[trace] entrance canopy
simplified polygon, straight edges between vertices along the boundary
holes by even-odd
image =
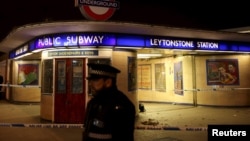
[[[84,33],[88,32],[95,33],[93,32],[100,33],[127,34],[131,35],[163,37],[180,38],[187,40],[191,39],[200,40],[198,39],[205,40],[221,41],[230,42],[237,42],[249,45],[246,48],[250,45],[250,35],[237,33],[217,31],[209,31],[201,30],[187,29],[157,26],[140,24],[130,23],[105,22],[81,21],[72,21],[70,22],[57,22],[43,23],[31,24],[20,27],[10,32],[8,36],[0,43],[0,51],[5,53],[9,53],[14,50],[23,46],[37,37],[41,37],[43,36],[47,37],[48,35],[66,33]]]

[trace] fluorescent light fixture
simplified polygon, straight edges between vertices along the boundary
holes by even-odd
[[[125,46],[127,47],[123,46],[116,46],[115,48],[128,49],[140,49],[144,47],[129,47]]]
[[[44,50],[46,49],[37,49],[35,50],[31,51],[34,53],[36,53]]]
[[[238,33],[250,33],[250,30],[244,30],[242,31],[238,31]]]
[[[217,50],[196,50],[196,52],[217,52]]]
[[[96,46],[78,46],[81,48],[96,48]]]
[[[54,48],[67,48],[64,46],[57,46]]]
[[[68,46],[67,48],[71,49],[78,48],[80,47],[76,46]]]
[[[219,53],[219,52],[232,53],[237,53],[239,51],[230,51],[216,50],[196,50],[196,52],[206,52],[204,53],[208,52]]]
[[[161,57],[163,55],[161,54],[137,54],[137,58],[146,58],[157,57]]]
[[[22,55],[21,55],[13,59],[17,59],[33,54],[31,53],[27,53]]]
[[[136,57],[139,59],[149,59],[151,57],[146,56],[144,57]]]
[[[250,54],[250,52],[243,52],[237,51],[239,52],[234,52],[237,53],[246,54]]]

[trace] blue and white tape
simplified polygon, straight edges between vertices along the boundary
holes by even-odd
[[[15,123],[0,123],[0,127],[16,127],[31,128],[83,128],[83,124],[31,124]]]
[[[207,127],[183,127],[167,126],[152,126],[154,125],[150,126],[140,125],[141,126],[136,126],[135,130],[136,129],[145,130],[167,130],[182,131],[207,131]]]
[[[33,124],[15,123],[0,123],[0,127],[7,127],[12,128],[16,127],[26,128],[84,128],[84,125],[82,124]],[[183,131],[207,131],[207,127],[179,127],[161,126],[157,126],[149,125],[151,126],[142,125],[138,125],[140,126],[136,126],[135,129],[140,130],[166,130]]]

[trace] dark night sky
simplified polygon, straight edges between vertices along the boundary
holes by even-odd
[[[163,0],[120,0],[120,9],[116,11],[109,21],[141,23],[156,25],[160,25],[176,27],[211,30],[215,30],[239,27],[244,26],[250,26],[250,14],[248,5],[238,0],[237,3],[229,3],[217,2],[203,0],[195,3],[191,1],[179,0],[175,0],[174,2]],[[77,7],[74,7],[74,0],[7,0],[3,2],[1,0],[0,11],[0,42],[13,28],[32,23],[44,22],[46,18],[50,21],[86,20],[81,14],[80,11]]]

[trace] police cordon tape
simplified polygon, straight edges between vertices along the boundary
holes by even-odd
[[[157,126],[149,125],[151,126],[139,125],[141,126],[136,126],[135,129],[146,130],[168,130],[183,131],[207,131],[207,127],[182,127],[166,126]]]
[[[14,123],[0,123],[0,127],[7,127],[12,128],[16,127],[27,128],[84,128],[83,124],[32,124]],[[136,126],[135,129],[142,130],[167,130],[184,131],[207,131],[207,127],[180,127],[162,126],[156,126],[152,125],[148,126],[144,125],[138,125],[140,126]]]
[[[16,123],[0,123],[0,127],[10,127],[10,128],[14,127],[29,128],[83,128],[83,124],[32,124]]]
[[[229,91],[244,90],[250,90],[250,88],[200,88],[202,89],[198,88],[196,89],[166,89],[166,91],[174,91],[178,92],[187,91],[198,91],[196,92],[203,91]],[[0,86],[7,87],[15,87],[30,88],[41,88],[41,86],[37,85],[21,85],[6,83],[8,84],[0,84]]]
[[[19,85],[7,83],[8,84],[0,84],[0,86],[7,87],[17,87],[30,88],[41,88],[41,86],[37,85],[24,85],[26,84],[20,85],[22,84]]]

